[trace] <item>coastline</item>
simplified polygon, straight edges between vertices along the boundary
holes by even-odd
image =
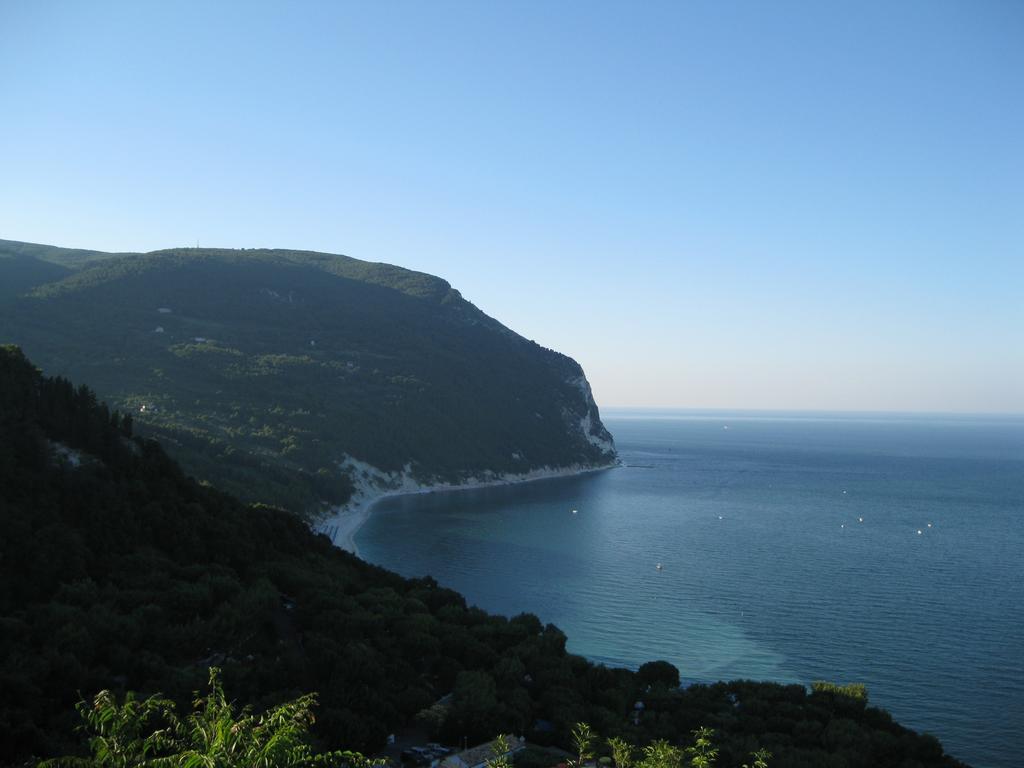
[[[441,492],[453,492],[532,482],[542,480],[576,476],[603,471],[621,466],[617,459],[605,465],[595,466],[572,466],[552,469],[546,467],[519,474],[503,475],[481,480],[471,478],[461,483],[442,483],[426,485],[412,484],[408,480],[396,488],[380,487],[369,480],[357,487],[351,500],[345,504],[334,508],[313,527],[314,531],[328,536],[334,545],[357,556],[359,555],[354,539],[356,534],[369,518],[375,504],[387,498]]]

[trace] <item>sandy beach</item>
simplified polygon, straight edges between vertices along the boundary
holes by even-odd
[[[356,534],[369,518],[375,505],[382,500],[389,497],[430,493],[439,491],[451,492],[522,483],[554,478],[574,476],[607,470],[619,466],[618,461],[604,466],[592,467],[575,466],[554,469],[542,468],[521,474],[505,475],[485,480],[472,479],[463,483],[443,483],[410,487],[408,480],[396,489],[381,488],[368,482],[358,486],[351,500],[344,505],[335,508],[313,528],[318,532],[327,535],[337,547],[357,555],[358,551],[354,540]]]

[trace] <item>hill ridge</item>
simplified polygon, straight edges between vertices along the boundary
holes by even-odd
[[[134,413],[142,432],[161,439],[189,471],[251,501],[266,501],[309,514],[347,501],[356,480],[341,465],[352,456],[388,474],[405,469],[420,484],[456,484],[486,472],[517,476],[540,468],[605,467],[615,459],[614,441],[603,424],[582,368],[573,359],[529,341],[478,309],[445,279],[390,264],[367,262],[343,255],[284,249],[173,248],[137,254],[102,254],[0,240],[0,283],[13,287],[0,295],[0,341],[18,343],[50,373],[91,381],[103,398]]]

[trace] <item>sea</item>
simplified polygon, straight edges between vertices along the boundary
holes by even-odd
[[[1024,711],[1024,416],[993,416],[659,411],[609,411],[603,420],[614,436],[623,466],[578,476],[492,488],[390,498],[379,503],[355,540],[363,558],[408,576],[430,575],[486,610],[511,615],[529,611],[567,632],[569,649],[602,664],[634,668],[656,658],[674,663],[687,683],[743,678],[807,684],[815,680],[866,683],[871,703],[889,710],[901,724],[938,736],[948,753],[978,768],[1020,767]]]

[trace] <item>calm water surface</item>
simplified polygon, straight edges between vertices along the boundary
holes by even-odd
[[[1017,767],[1024,720],[1024,418],[925,417],[613,412],[604,421],[615,436],[624,467],[591,475],[501,488],[390,499],[379,505],[356,539],[362,557],[408,576],[432,575],[487,610],[510,614],[529,611],[567,631],[570,650],[607,664],[635,667],[651,658],[672,661],[687,681],[747,678],[806,683],[815,679],[865,682],[873,703],[888,709],[905,725],[936,734],[952,754],[980,768]]]

